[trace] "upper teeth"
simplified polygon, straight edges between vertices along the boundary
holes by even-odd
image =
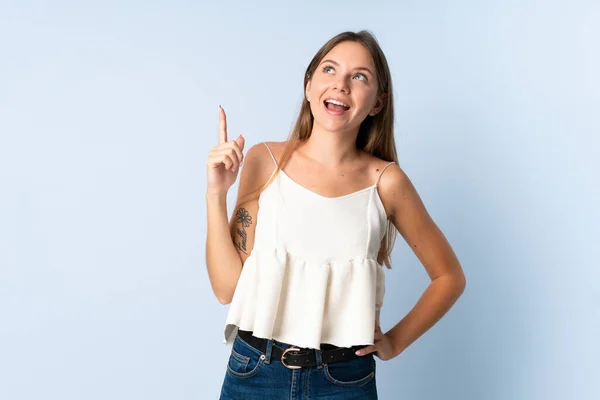
[[[325,101],[327,102],[325,103],[331,103],[342,106],[346,107],[350,107],[344,103],[331,99],[329,99]]]

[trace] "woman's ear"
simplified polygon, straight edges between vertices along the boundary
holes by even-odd
[[[308,102],[310,102],[309,96],[310,92],[310,86],[311,84],[310,79],[307,83],[307,84],[305,92],[305,96]]]
[[[371,110],[369,114],[370,116],[374,116],[380,112],[384,107],[387,101],[388,95],[387,93],[383,93],[377,97],[375,104]]]

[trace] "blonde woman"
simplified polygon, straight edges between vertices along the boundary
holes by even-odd
[[[391,76],[385,56],[373,35],[366,31],[341,33],[330,40],[318,51],[308,66],[304,78],[304,98],[295,127],[286,142],[257,143],[244,154],[245,138],[241,135],[232,141],[228,137],[225,111],[220,107],[219,142],[210,152],[207,163],[207,186],[208,230],[206,252],[208,273],[213,291],[221,304],[230,304],[223,341],[232,346],[221,391],[220,399],[286,399],[290,398],[355,399],[377,399],[375,358],[389,360],[397,356],[442,317],[464,291],[466,281],[460,264],[447,240],[431,218],[409,178],[399,166],[393,132],[394,115]],[[389,331],[382,333],[379,320],[385,289],[384,267],[391,268],[390,255],[397,231],[401,233],[426,270],[432,281],[413,309]],[[236,179],[243,161],[234,214],[228,222],[226,196]]]

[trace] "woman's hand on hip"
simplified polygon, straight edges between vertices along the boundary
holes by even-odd
[[[376,356],[382,360],[386,361],[391,359],[397,356],[395,349],[394,342],[392,338],[382,332],[379,324],[376,324],[375,329],[374,344],[360,349],[356,352],[357,355],[362,356],[372,353]]]

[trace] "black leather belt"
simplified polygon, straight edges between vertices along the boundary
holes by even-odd
[[[305,367],[313,367],[317,365],[315,349],[292,347],[284,349],[273,343],[271,359],[281,360],[284,366],[290,369],[297,369]],[[372,357],[372,353],[365,356],[356,356],[355,351],[367,346],[339,347],[323,343],[321,351],[323,364],[329,364],[337,362],[350,360],[359,357]],[[238,330],[238,336],[244,341],[251,346],[265,354],[268,340],[263,338],[254,337],[250,331]]]

